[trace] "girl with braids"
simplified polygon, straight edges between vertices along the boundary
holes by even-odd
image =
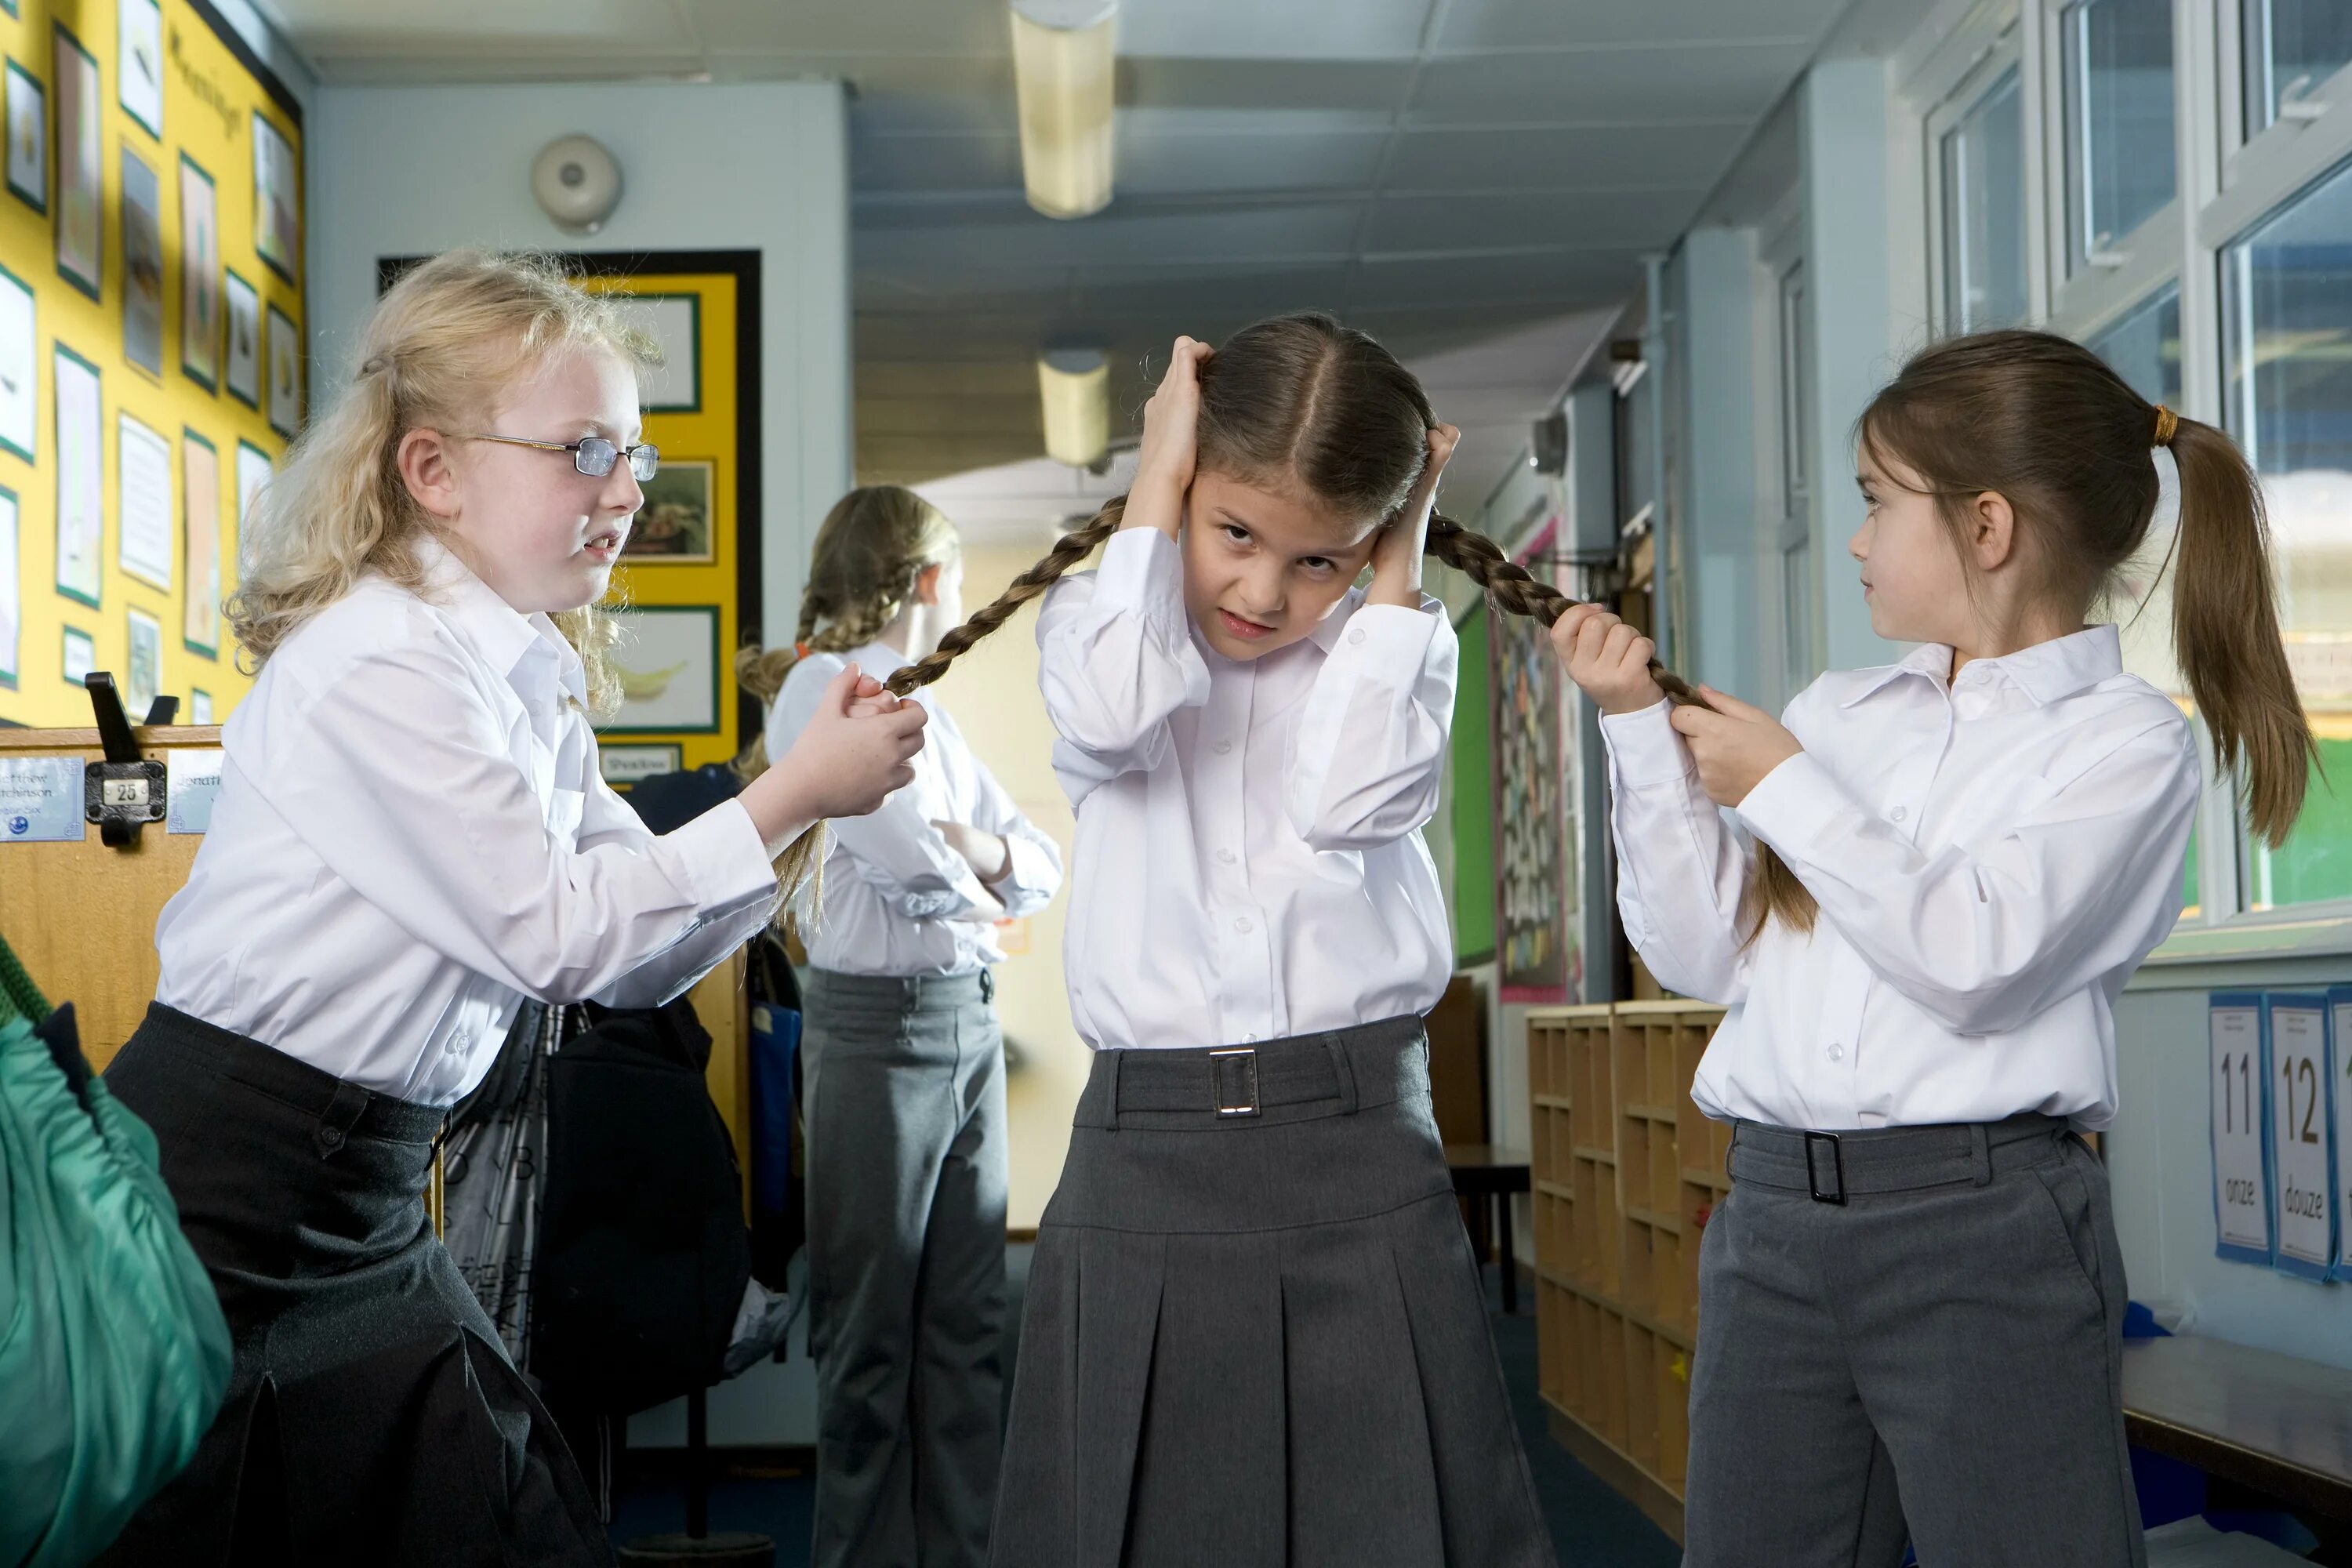
[[[819,1431],[814,1562],[819,1568],[977,1567],[984,1562],[1001,1442],[1008,1144],[1002,1041],[990,965],[1003,962],[993,922],[1042,910],[1062,879],[1059,847],[1028,821],[974,755],[947,710],[929,696],[929,723],[913,782],[869,816],[832,825],[824,916],[806,935],[812,970],[804,985],[810,1345],[817,1373]],[[786,757],[846,668],[887,675],[931,652],[960,618],[961,545],[952,522],[911,490],[887,485],[853,490],[832,508],[816,536],[795,647],[740,659],[744,686],[771,704],[765,755]]]
[[[427,1222],[423,1194],[444,1113],[488,1072],[522,998],[649,1006],[678,994],[768,921],[781,897],[777,856],[815,821],[870,809],[907,779],[924,717],[845,670],[785,763],[683,829],[656,838],[601,781],[591,717],[613,693],[596,609],[657,457],[641,439],[636,374],[647,351],[611,303],[533,259],[456,251],[421,264],[384,294],[361,334],[352,384],[297,441],[256,509],[230,619],[258,679],[225,728],[222,791],[188,881],[159,919],[156,1003],[106,1072],[115,1097],[152,1125],[180,1219],[218,1291],[235,1346],[229,1395],[189,1468],[139,1515],[105,1561],[130,1563],[600,1563],[611,1558],[574,1461]]]
[[[2167,459],[2180,478],[2172,642],[2221,768],[2242,771],[2252,826],[2276,844],[2296,818],[2315,751],[2282,647],[2258,488],[2225,434],[2143,400],[2091,353],[2057,336],[2005,331],[1957,339],[1921,352],[1863,413],[1857,434],[1866,521],[1851,543],[1876,632],[1920,647],[1895,666],[1827,674],[1790,702],[1782,722],[1718,693],[1671,710],[1649,665],[1650,645],[1605,612],[1571,609],[1553,630],[1570,675],[1604,710],[1625,929],[1664,985],[1730,1006],[1697,1071],[1696,1101],[1734,1127],[1730,1192],[1704,1230],[1686,1510],[1689,1564],[1895,1565],[1908,1536],[1926,1563],[2139,1564],[2145,1561],[2121,1416],[2118,1358],[2126,1290],[2104,1170],[2076,1131],[2107,1126],[2117,1106],[2115,998],[2179,912],[2182,854],[2200,791],[2198,746],[2174,702],[2122,668],[2116,627],[2085,623],[2095,595],[2147,539]]]
[[[1318,315],[1245,328],[1217,352],[1184,338],[1148,408],[1135,485],[926,658],[890,678],[909,690],[1043,592],[1041,679],[1078,833],[1066,956],[1073,1017],[1096,1055],[1032,1268],[991,1552],[1005,1568],[1386,1563],[1522,1568],[1554,1563],[1485,1320],[1485,1303],[1431,1112],[1422,1021],[1453,967],[1444,901],[1419,828],[1434,808],[1454,697],[1457,647],[1442,608],[1420,591],[1424,548],[1464,536],[1430,512],[1454,438],[1404,367],[1370,338]],[[1098,571],[1064,575],[1099,545]]]

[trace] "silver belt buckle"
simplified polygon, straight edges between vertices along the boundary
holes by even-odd
[[[1210,1051],[1215,1111],[1221,1118],[1255,1117],[1261,1114],[1256,1060],[1257,1054],[1254,1047],[1241,1047]]]

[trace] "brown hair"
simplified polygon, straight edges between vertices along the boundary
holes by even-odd
[[[1916,472],[1958,544],[1965,540],[1975,498],[1994,491],[2008,500],[2045,594],[2086,608],[2146,539],[2159,493],[2152,446],[2169,446],[2181,478],[2171,635],[2178,662],[2222,770],[2244,769],[2242,793],[2252,826],[2275,847],[2299,816],[2316,749],[2283,647],[2261,491],[2248,462],[2226,433],[2146,401],[2092,352],[2061,336],[2004,330],[1952,339],[1918,353],[1865,409],[1856,426],[1859,447],[1885,472],[1892,462]],[[1746,910],[1756,929],[1774,915],[1808,931],[1817,911],[1810,891],[1761,846]],[[1959,558],[1975,584],[1975,562],[1964,548]]]
[[[1374,339],[1318,312],[1265,320],[1234,334],[1200,367],[1199,468],[1253,482],[1301,486],[1315,498],[1347,514],[1391,519],[1402,508],[1427,458],[1427,432],[1436,424],[1428,398],[1413,375]],[[935,653],[899,670],[887,684],[901,697],[940,678],[959,657],[1084,560],[1121,525],[1124,497],[1111,500],[1012,584],[1003,595],[947,635]],[[1507,559],[1496,544],[1448,518],[1433,515],[1428,527],[1427,553],[1469,574],[1502,609],[1552,624],[1572,601]],[[1661,668],[1652,671],[1671,694],[1690,700],[1690,688]]]
[[[960,549],[959,535],[945,514],[908,489],[888,485],[853,489],[831,508],[817,531],[793,645],[767,651],[751,645],[739,651],[734,667],[739,684],[766,710],[773,705],[793,667],[810,652],[845,652],[875,640],[911,598],[922,570],[951,559]],[[807,905],[813,914],[822,899],[823,823],[796,838],[776,863],[788,886],[795,885],[802,871],[811,878]],[[754,735],[732,769],[747,784],[768,768],[763,735]]]

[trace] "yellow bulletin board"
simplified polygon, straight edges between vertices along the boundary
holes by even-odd
[[[759,254],[748,251],[583,254],[563,258],[583,288],[627,296],[632,321],[661,343],[666,363],[644,380],[644,440],[660,448],[661,462],[614,577],[611,604],[625,637],[615,656],[626,697],[624,708],[599,730],[605,777],[620,788],[651,774],[730,760],[760,731],[764,715],[739,691],[732,676],[733,651],[760,638]],[[379,262],[379,283],[386,287],[416,259],[402,257]]]
[[[113,672],[136,721],[152,693],[179,696],[182,721],[218,722],[248,688],[217,605],[234,588],[240,506],[278,458],[303,415],[305,307],[300,276],[302,119],[293,97],[212,6],[194,0],[0,0],[6,186],[0,198],[0,722],[39,727],[89,723],[82,666]]]

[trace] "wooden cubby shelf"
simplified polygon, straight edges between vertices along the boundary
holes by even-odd
[[[1682,1490],[1687,1468],[1689,1363],[1698,1326],[1697,1254],[1706,1218],[1730,1183],[1725,1172],[1730,1129],[1703,1116],[1689,1098],[1698,1062],[1724,1009],[1685,1001],[1534,1009],[1528,1016],[1540,1393],[1555,1413],[1554,1431],[1585,1462],[1680,1539]]]

